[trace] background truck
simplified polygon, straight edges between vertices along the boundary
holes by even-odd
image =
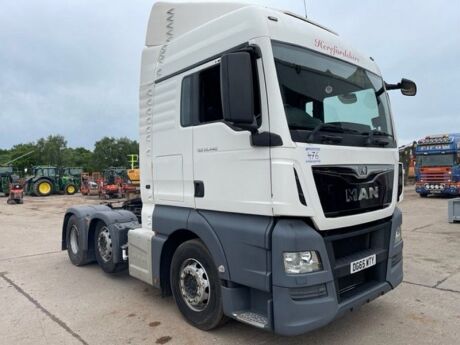
[[[140,164],[142,204],[141,223],[133,212],[101,206],[82,206],[70,208],[65,214],[62,231],[62,249],[67,251],[72,263],[78,266],[95,261],[108,273],[128,267],[130,275],[160,289],[164,295],[173,295],[178,308],[189,323],[203,330],[210,330],[222,324],[228,317],[283,335],[300,334],[325,325],[341,315],[394,289],[403,279],[401,226],[403,217],[397,206],[403,196],[403,176],[398,161],[398,150],[387,90],[400,89],[404,95],[416,95],[416,84],[404,78],[398,85],[385,83],[374,61],[348,45],[335,33],[305,18],[286,12],[250,5],[230,3],[157,3],[152,9],[142,61],[140,95]]]
[[[422,197],[426,197],[431,194],[456,196],[460,195],[460,133],[452,134],[427,136],[426,138],[419,140],[416,149],[416,191]]]
[[[53,194],[64,193],[68,195],[72,195],[78,192],[78,187],[79,183],[78,179],[73,176],[64,174],[62,169],[50,166],[37,166],[32,168],[32,176],[29,176],[26,180],[26,184],[25,191],[27,195],[43,196],[48,196]]]

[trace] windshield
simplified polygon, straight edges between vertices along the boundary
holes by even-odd
[[[447,166],[451,166],[455,165],[455,154],[436,154],[432,155],[427,155],[417,156],[416,163],[417,167],[421,168],[422,167],[428,167]]]
[[[325,139],[336,145],[396,147],[392,129],[388,98],[382,78],[362,68],[328,56],[303,48],[273,41],[273,46],[276,68],[288,124],[294,141],[307,142],[325,143]]]

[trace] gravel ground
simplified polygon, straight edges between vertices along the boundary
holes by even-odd
[[[408,190],[402,208],[404,214],[405,270],[404,282],[394,291],[319,330],[298,337],[288,338],[278,337],[234,321],[213,332],[205,333],[191,327],[182,319],[171,298],[161,298],[159,291],[129,277],[126,271],[113,276],[104,274],[95,264],[79,268],[72,266],[66,253],[60,251],[62,217],[65,209],[72,205],[95,203],[100,201],[79,196],[55,196],[47,198],[26,198],[24,205],[8,206],[5,199],[0,199],[0,308],[0,344],[106,344],[111,345],[134,344],[331,344],[418,344],[460,344],[460,224],[447,224],[447,200],[440,198],[421,199],[413,191]]]

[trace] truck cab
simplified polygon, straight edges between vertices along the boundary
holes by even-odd
[[[403,277],[402,262],[401,213],[397,206],[402,199],[402,171],[398,163],[397,139],[387,91],[400,88],[405,95],[416,95],[416,84],[404,78],[398,85],[386,83],[373,59],[361,54],[330,30],[305,18],[290,13],[247,4],[211,3],[176,4],[157,3],[152,10],[142,57],[140,99],[140,158],[142,209],[142,225],[135,225],[136,219],[129,212],[91,206],[67,210],[63,228],[63,249],[67,249],[74,265],[97,260],[106,273],[126,264],[132,276],[161,289],[164,295],[172,294],[186,321],[205,331],[217,327],[226,316],[283,335],[300,334],[325,325],[343,314],[388,292],[401,283]],[[72,254],[71,238],[83,249]],[[114,252],[101,251],[109,239]]]
[[[435,135],[426,137],[418,141],[416,149],[416,192],[422,197],[426,197],[431,194],[439,195],[454,196],[460,195],[460,133],[455,134]]]

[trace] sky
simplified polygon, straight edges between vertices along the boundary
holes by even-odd
[[[92,148],[95,141],[105,136],[138,138],[138,96],[141,52],[144,45],[146,27],[153,0],[0,0],[0,148],[9,148],[16,144],[33,141],[51,134],[61,134],[67,138],[69,146]],[[417,82],[419,92],[416,97],[404,97],[398,92],[390,93],[397,132],[401,145],[430,134],[460,132],[460,106],[455,100],[459,98],[460,72],[460,2],[443,0],[430,2],[410,0],[365,1],[307,0],[308,17],[334,30],[355,48],[374,58],[387,82],[398,82],[403,76]],[[260,3],[273,7],[281,7],[303,15],[305,10],[303,0],[254,0],[249,2]]]

